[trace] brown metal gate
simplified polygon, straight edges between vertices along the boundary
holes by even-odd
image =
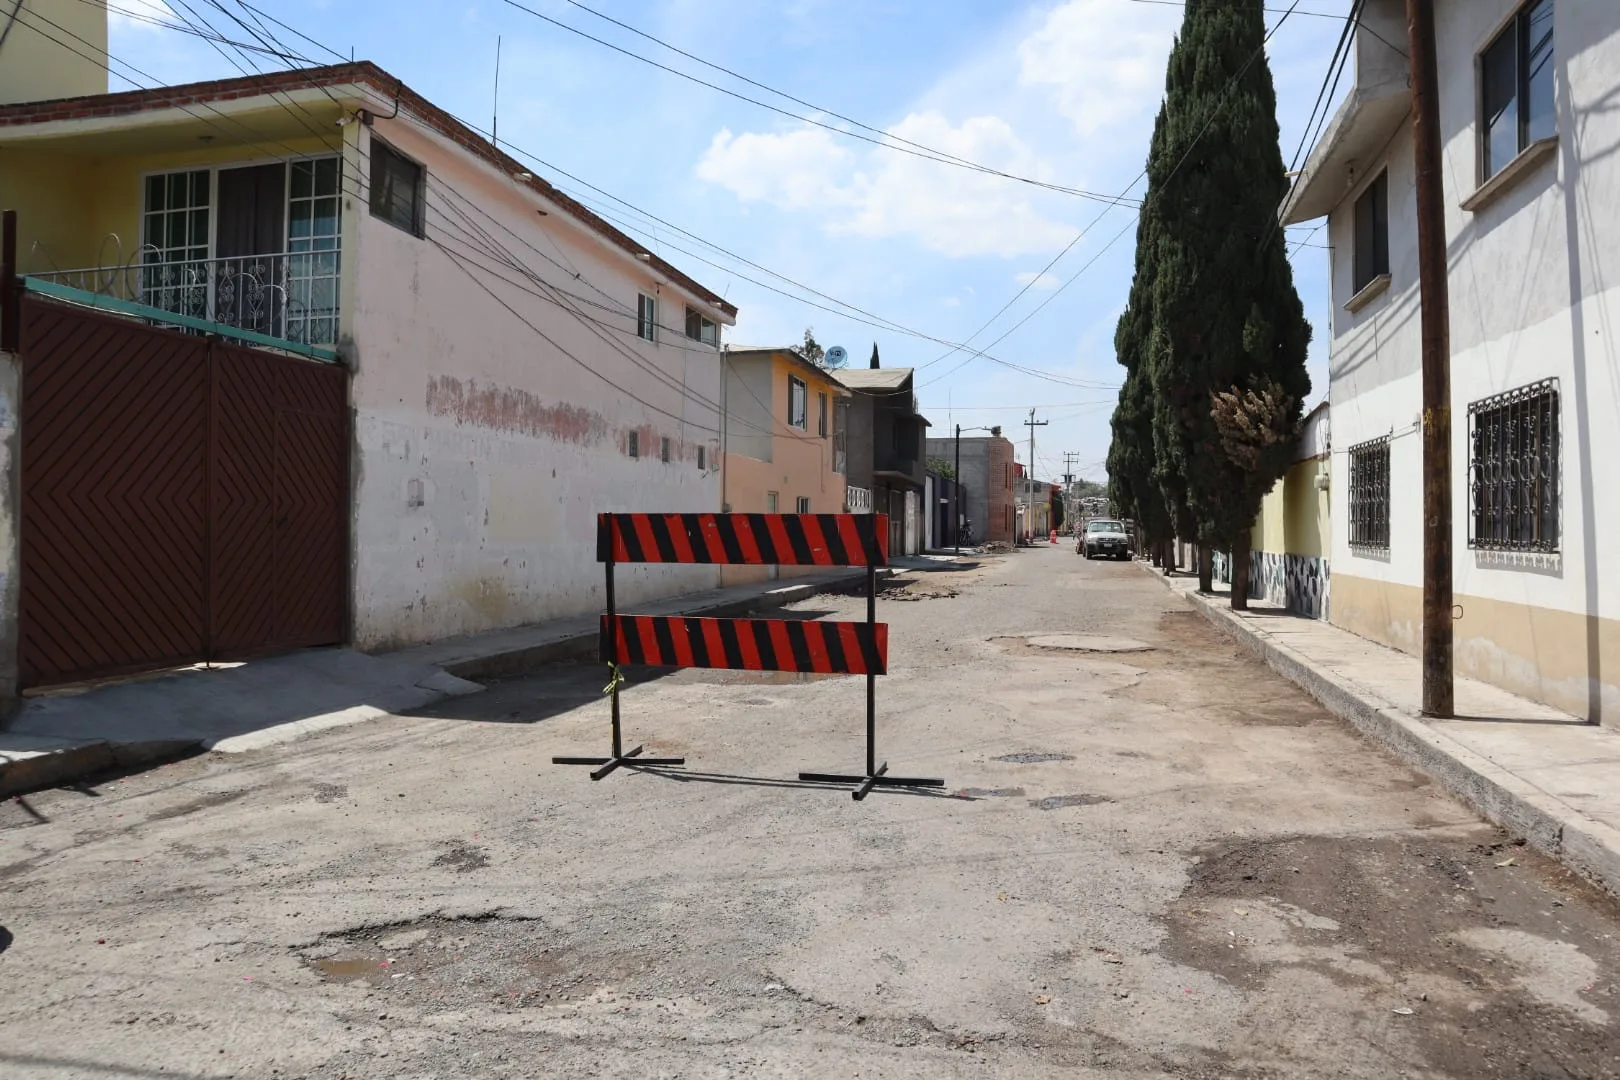
[[[347,570],[348,421],[346,371],[156,328],[26,296],[22,303],[20,682],[27,687],[119,672],[340,642],[344,637]]]

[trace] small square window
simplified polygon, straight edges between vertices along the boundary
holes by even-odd
[[[639,458],[639,432],[635,431],[629,431],[627,441],[627,452],[629,457],[634,458]]]
[[[656,301],[654,297],[643,294],[638,295],[637,336],[648,341],[656,341]]]
[[[1560,543],[1560,479],[1559,394],[1557,380],[1548,380],[1469,404],[1470,486],[1470,549],[1557,553]]]
[[[809,497],[798,497],[796,501],[796,511],[799,515],[811,513],[811,501]]]
[[[1481,153],[1481,182],[1491,178],[1535,141],[1555,135],[1553,0],[1536,0],[1523,8],[1479,57],[1479,142]]]
[[[424,217],[424,171],[421,165],[406,158],[379,140],[372,139],[370,154],[370,210],[373,215],[419,237],[423,235]]]
[[[1388,213],[1388,178],[1386,172],[1379,175],[1356,200],[1353,211],[1355,238],[1353,265],[1353,293],[1359,293],[1381,275],[1389,274],[1388,241],[1389,234]]]
[[[660,461],[667,464],[671,459],[671,440],[665,437],[661,439],[660,450]]]
[[[789,376],[788,415],[788,426],[803,430],[807,429],[807,383],[795,376]]]
[[[700,341],[710,345],[718,345],[719,337],[717,324],[703,315],[697,310],[691,307],[686,307],[686,336],[691,339]]]
[[[1350,447],[1350,545],[1353,550],[1387,551],[1390,543],[1389,497],[1390,477],[1390,454],[1388,437],[1384,437]]]

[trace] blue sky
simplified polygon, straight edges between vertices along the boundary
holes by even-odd
[[[1130,284],[1135,215],[1129,210],[903,154],[780,115],[648,66],[497,0],[455,5],[418,0],[249,0],[328,47],[378,63],[451,112],[487,128],[492,111],[495,42],[501,36],[500,137],[544,162],[535,171],[626,225],[667,258],[740,306],[733,344],[796,343],[809,325],[823,346],[842,345],[863,365],[876,340],[885,366],[917,367],[920,401],[939,436],[951,426],[1002,425],[1026,459],[1027,409],[1038,407],[1037,471],[1056,479],[1070,450],[1079,476],[1103,479],[1110,409],[1120,378],[1111,339]],[[590,6],[679,48],[855,121],[1001,171],[1086,191],[1136,195],[1180,7],[1160,0],[1072,0],[1027,4],[956,0],[587,0]],[[1336,42],[1349,0],[1302,0],[1267,50],[1278,89],[1284,160],[1292,159]],[[109,51],[169,83],[238,73],[206,44],[115,13]],[[562,0],[523,0],[527,7],[624,48],[802,114],[808,110],[684,59]],[[1289,230],[1297,285],[1317,331],[1311,358],[1313,402],[1326,394],[1326,231]],[[883,330],[806,305],[801,290],[655,224],[641,210],[805,286],[881,317]],[[977,334],[970,343],[1003,361],[1057,375],[1055,382],[941,346]],[[109,0],[115,9],[162,11],[163,0]],[[222,28],[232,25],[212,4],[190,0],[191,8]],[[637,208],[629,209],[558,173],[562,169]],[[1079,234],[1080,240],[1044,275],[1040,271]],[[1021,297],[986,329],[980,328],[1028,284]],[[1267,0],[1274,26],[1287,0]]]

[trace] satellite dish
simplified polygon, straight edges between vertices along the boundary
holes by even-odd
[[[823,358],[825,366],[829,369],[841,369],[848,363],[848,354],[843,346],[833,346],[826,351]]]

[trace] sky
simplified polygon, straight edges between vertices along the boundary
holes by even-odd
[[[1111,343],[1133,274],[1134,210],[1044,186],[1139,199],[1148,144],[1182,7],[1170,0],[909,0],[583,0],[592,9],[770,90],[712,69],[562,0],[474,0],[247,0],[336,53],[372,60],[448,111],[487,129],[494,114],[507,149],[740,308],[732,345],[797,344],[810,326],[822,347],[844,346],[852,364],[865,364],[876,343],[883,367],[915,367],[919,401],[936,437],[999,424],[1027,461],[1029,409],[1036,408],[1036,474],[1104,480],[1111,408],[1122,376]],[[229,31],[236,0],[111,0],[110,53],[165,84],[241,73],[207,43],[151,24],[194,13]],[[1350,0],[1304,0],[1284,19],[1290,0],[1267,0],[1283,159],[1292,162],[1330,61]],[[1296,285],[1314,327],[1309,406],[1325,396],[1328,301],[1326,230],[1288,229]],[[854,137],[900,139],[1019,179],[928,160]],[[612,45],[825,126],[763,108],[613,50]],[[325,63],[334,56],[277,31]],[[501,53],[499,96],[494,82],[497,37]]]

